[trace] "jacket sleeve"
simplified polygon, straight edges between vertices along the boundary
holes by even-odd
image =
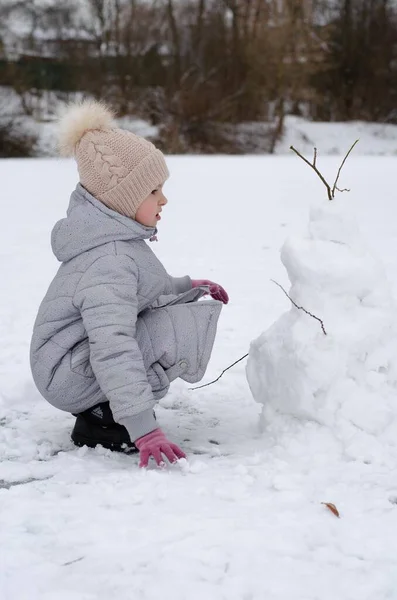
[[[179,277],[173,277],[169,275],[172,287],[172,293],[178,295],[183,293],[192,289],[192,282],[190,277],[189,276]]]
[[[91,366],[100,387],[109,401],[114,418],[128,429],[132,442],[158,427],[152,411],[155,401],[148,381],[141,351],[135,338],[138,308],[137,291],[137,281],[138,273],[135,263],[130,257],[123,255],[107,255],[96,260],[83,275],[77,287],[74,298],[74,304],[80,310],[89,341]]]

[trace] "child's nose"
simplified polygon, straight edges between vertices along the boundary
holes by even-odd
[[[161,201],[161,205],[166,205],[168,202],[168,200],[164,195],[163,193],[160,203]]]

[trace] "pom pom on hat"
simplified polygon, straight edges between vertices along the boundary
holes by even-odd
[[[113,120],[115,115],[111,109],[103,103],[93,100],[84,100],[81,102],[69,105],[59,120],[58,146],[62,156],[74,156],[76,151],[76,146],[87,131],[94,130],[100,130],[105,131],[110,129],[115,126]]]
[[[150,195],[152,191],[165,182],[169,175],[163,154],[149,141],[133,133],[116,127],[113,112],[106,104],[93,100],[85,100],[82,102],[69,105],[59,122],[58,141],[61,154],[65,156],[74,156],[77,164],[81,184],[91,195],[111,209],[134,220],[139,205]]]

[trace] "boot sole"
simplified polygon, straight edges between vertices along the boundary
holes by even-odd
[[[112,451],[114,451],[128,454],[133,453],[138,453],[139,451],[135,445],[130,445],[126,443],[121,444],[113,443],[114,442],[97,441],[83,435],[72,432],[71,437],[74,444],[79,447],[88,446],[86,447],[94,448],[98,446],[101,446]]]

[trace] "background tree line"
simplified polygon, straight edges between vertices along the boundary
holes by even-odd
[[[49,93],[64,98],[80,92],[111,101],[120,115],[134,114],[159,127],[159,144],[169,152],[238,152],[247,146],[242,141],[261,125],[267,149],[270,153],[283,130],[284,117],[288,114],[302,115],[313,120],[339,121],[354,119],[391,122],[397,117],[397,0],[74,0],[65,3],[34,0],[0,0],[0,86],[11,86],[19,96],[27,113],[35,111],[35,97],[45,98]]]

